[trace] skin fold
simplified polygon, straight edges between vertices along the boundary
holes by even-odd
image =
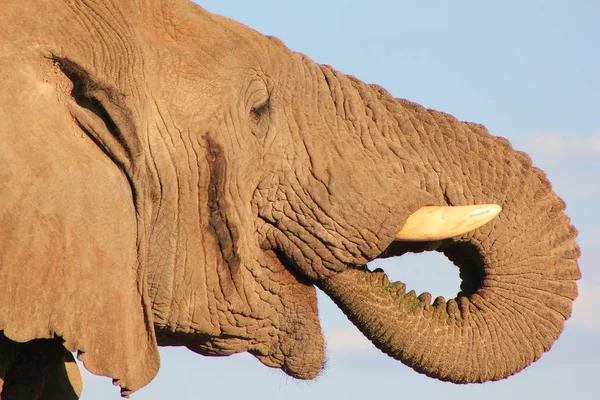
[[[579,277],[577,235],[543,172],[532,166],[528,156],[513,149],[505,139],[491,136],[485,128],[392,96],[380,86],[369,85],[288,49],[283,43],[183,0],[112,1],[82,0],[4,1],[0,12],[0,288],[0,377],[3,398],[78,398],[82,385],[69,352],[75,352],[90,372],[111,377],[126,397],[152,380],[159,368],[158,346],[184,346],[202,355],[220,356],[249,351],[263,363],[302,380],[315,378],[323,366],[324,346],[318,315],[315,287],[327,292],[355,325],[382,351],[421,372],[438,379],[461,383],[503,379],[521,370],[550,349],[570,315]],[[463,283],[457,298],[448,300],[406,291],[406,287],[364,267],[370,260],[425,250],[441,251],[459,267]],[[501,216],[479,229],[451,239],[417,243],[394,242],[409,216],[423,206],[459,206],[490,203],[502,206]]]

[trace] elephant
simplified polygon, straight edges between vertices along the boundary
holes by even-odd
[[[393,96],[380,86],[365,83],[287,48],[281,41],[183,0],[4,0],[0,17],[0,380],[3,398],[78,398],[82,387],[73,352],[90,372],[112,378],[126,397],[153,380],[159,368],[158,346],[183,346],[203,356],[224,356],[247,351],[268,367],[277,368],[297,379],[314,379],[323,367],[325,347],[318,316],[316,287],[325,292],[378,349],[419,372],[443,381],[473,383],[508,378],[540,358],[554,344],[571,312],[579,278],[577,233],[544,173],[505,139],[491,135],[486,128]],[[440,251],[459,268],[462,285],[456,297],[448,300],[408,290],[402,282],[391,282],[383,271],[368,269],[370,260],[424,251]]]

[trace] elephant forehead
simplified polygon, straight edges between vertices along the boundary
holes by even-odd
[[[152,61],[160,65],[164,63],[166,58],[170,58],[176,63],[180,65],[180,69],[168,71],[192,79],[196,76],[208,73],[219,74],[221,79],[226,78],[231,75],[233,70],[253,68],[260,69],[269,59],[267,53],[282,46],[248,27],[235,21],[216,15],[211,14],[190,3],[185,5],[190,9],[183,13],[174,13],[167,17],[158,18],[152,15],[145,19],[152,19],[151,23],[142,22],[140,27],[147,45],[146,48],[151,50]]]

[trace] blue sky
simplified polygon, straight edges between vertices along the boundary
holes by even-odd
[[[513,1],[493,2],[471,1],[327,1],[207,0],[198,2],[211,11],[231,17],[263,33],[280,37],[290,48],[368,82],[382,85],[395,95],[453,114],[460,119],[484,123],[493,134],[508,138],[516,148],[528,152],[536,165],[546,171],[555,189],[567,203],[567,211],[580,233],[579,243],[582,248],[580,294],[564,332],[549,353],[522,373],[501,382],[461,386],[439,382],[421,375],[380,353],[354,328],[324,294],[319,296],[321,318],[328,342],[328,366],[322,376],[310,383],[295,381],[279,371],[266,368],[249,354],[220,358],[205,358],[181,349],[161,349],[162,367],[155,381],[132,396],[134,400],[217,398],[275,399],[334,398],[355,399],[412,397],[458,399],[594,399],[600,392],[600,223],[600,116],[600,54],[598,50],[600,1]],[[397,258],[383,265],[392,279],[405,281],[413,290],[446,296],[456,294],[459,284],[457,270],[440,255],[430,254]],[[85,374],[83,400],[112,398],[119,395],[108,379]]]

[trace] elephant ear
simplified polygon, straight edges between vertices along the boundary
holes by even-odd
[[[157,373],[159,362],[151,315],[146,300],[145,274],[140,270],[137,249],[136,215],[131,189],[124,174],[77,126],[68,110],[70,82],[46,64],[16,57],[0,59],[0,81],[6,84],[0,94],[0,286],[0,328],[9,339],[22,343],[38,338],[61,337],[67,350],[79,352],[79,358],[92,373],[112,377],[125,395],[147,384]]]

